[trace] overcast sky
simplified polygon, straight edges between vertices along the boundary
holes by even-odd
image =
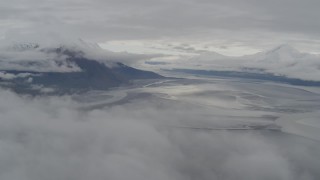
[[[319,0],[228,0],[222,1],[216,0],[96,0],[12,0],[0,2],[0,38],[6,38],[17,37],[17,34],[35,33],[53,37],[59,34],[69,37],[75,37],[100,43],[104,47],[116,50],[141,51],[141,47],[145,51],[152,49],[168,49],[187,44],[190,51],[193,48],[197,50],[213,50],[229,55],[248,54],[280,44],[287,43],[303,51],[314,52],[320,52],[320,21]],[[133,50],[133,47],[138,47],[138,50]]]

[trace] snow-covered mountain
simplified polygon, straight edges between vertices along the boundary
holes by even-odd
[[[259,53],[245,57],[249,59],[241,66],[248,68],[255,68],[264,70],[266,72],[271,73],[277,75],[286,76],[292,78],[315,81],[320,81],[320,56],[312,54],[303,53],[288,45],[281,45],[271,50],[264,52]]]
[[[285,44],[286,45],[281,45],[277,47],[267,51],[258,53],[253,55],[245,56],[243,57],[245,57],[256,63],[264,63],[269,64],[278,63],[289,66],[293,64],[294,63],[299,63],[299,61],[303,61],[308,60],[320,58],[318,56],[306,53],[302,53],[296,49],[290,46]]]
[[[16,44],[5,47],[0,52],[0,86],[13,89],[17,92],[34,92],[40,89],[54,89],[60,92],[70,92],[87,90],[92,89],[100,90],[127,84],[136,79],[147,79],[162,78],[162,76],[152,72],[136,69],[110,58],[115,55],[110,56],[97,45],[87,43],[83,41],[79,41],[74,43],[52,45],[48,46],[35,43],[28,43]]]
[[[234,57],[224,56],[214,52],[205,53],[195,56],[188,58],[184,57],[180,59],[170,62],[164,61],[162,68],[167,68],[165,64],[170,64],[169,68],[182,69],[205,70],[223,71],[242,72],[256,73],[263,74],[267,74],[271,75],[310,81],[320,81],[320,56],[313,54],[303,53],[294,48],[289,45],[280,45],[278,47],[251,55],[247,55],[238,57]]]
[[[34,42],[12,42],[5,44],[1,44],[0,53],[0,70],[4,71],[7,70],[30,71],[31,72],[76,72],[82,70],[73,62],[67,61],[68,56],[67,51],[63,52],[58,52],[64,49],[71,51],[76,55],[84,56],[86,51],[91,51],[94,49],[83,42],[79,40],[75,43],[61,44],[63,43],[51,44],[41,44]]]

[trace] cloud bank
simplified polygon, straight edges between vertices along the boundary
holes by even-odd
[[[34,32],[40,32],[54,37],[56,33],[64,34],[68,37],[80,37],[100,43],[115,40],[134,40],[163,39],[168,43],[173,41],[184,42],[204,42],[216,47],[224,46],[229,47],[250,47],[256,49],[268,48],[279,43],[292,43],[306,50],[319,51],[319,40],[320,25],[317,19],[319,15],[318,8],[320,4],[318,0],[274,0],[266,1],[244,0],[234,0],[223,2],[216,0],[164,0],[160,1],[152,0],[137,0],[133,2],[129,0],[108,0],[104,1],[98,0],[62,0],[48,1],[30,0],[23,4],[21,0],[1,1],[0,28],[0,37],[14,37],[18,34],[26,34]]]
[[[176,111],[175,108],[183,109],[187,108],[178,104],[170,106],[169,104],[157,103],[146,100],[99,110],[81,111],[82,104],[71,99],[70,97],[38,97],[34,98],[17,95],[5,90],[0,90],[0,110],[1,114],[0,123],[0,178],[4,180],[20,179],[33,180],[69,179],[85,180],[89,179],[132,180],[150,179],[154,180],[171,179],[181,180],[190,179],[210,180],[215,179],[243,180],[268,179],[278,179],[285,180],[304,179],[308,180],[317,179],[310,171],[319,168],[313,156],[317,149],[305,149],[314,143],[303,140],[305,146],[298,146],[299,140],[276,136],[265,136],[261,134],[222,132],[200,132],[174,128],[159,125],[159,121],[170,121],[174,119],[187,119],[193,116]],[[295,150],[287,152],[286,148],[295,146]]]

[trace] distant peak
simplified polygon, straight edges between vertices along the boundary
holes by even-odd
[[[18,43],[16,42],[11,45],[8,45],[10,46],[6,48],[10,50],[20,51],[31,50],[39,48],[41,46],[37,43],[33,43],[31,42],[25,43],[27,42],[22,42]]]
[[[299,51],[293,47],[287,44],[283,44],[278,46],[277,47],[272,49],[269,51],[267,51],[267,54],[274,53],[291,53],[289,54],[295,53],[299,53]]]
[[[0,43],[0,48],[8,49],[9,50],[20,51],[33,50],[40,49],[57,48],[64,47],[62,48],[73,49],[81,50],[86,49],[101,49],[99,45],[97,43],[93,43],[85,41],[84,40],[79,38],[80,39],[66,39],[64,40],[58,39],[55,41],[42,39],[41,41],[33,40],[28,41],[20,40],[9,40],[1,42]]]
[[[214,51],[207,51],[209,52],[202,53],[201,56],[204,57],[208,57],[213,58],[211,57],[218,58],[223,58],[227,57],[223,55]]]

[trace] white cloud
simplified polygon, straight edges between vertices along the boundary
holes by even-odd
[[[33,74],[27,73],[21,73],[15,74],[3,72],[0,71],[0,79],[9,80],[17,78],[24,78],[30,76],[34,75]]]

